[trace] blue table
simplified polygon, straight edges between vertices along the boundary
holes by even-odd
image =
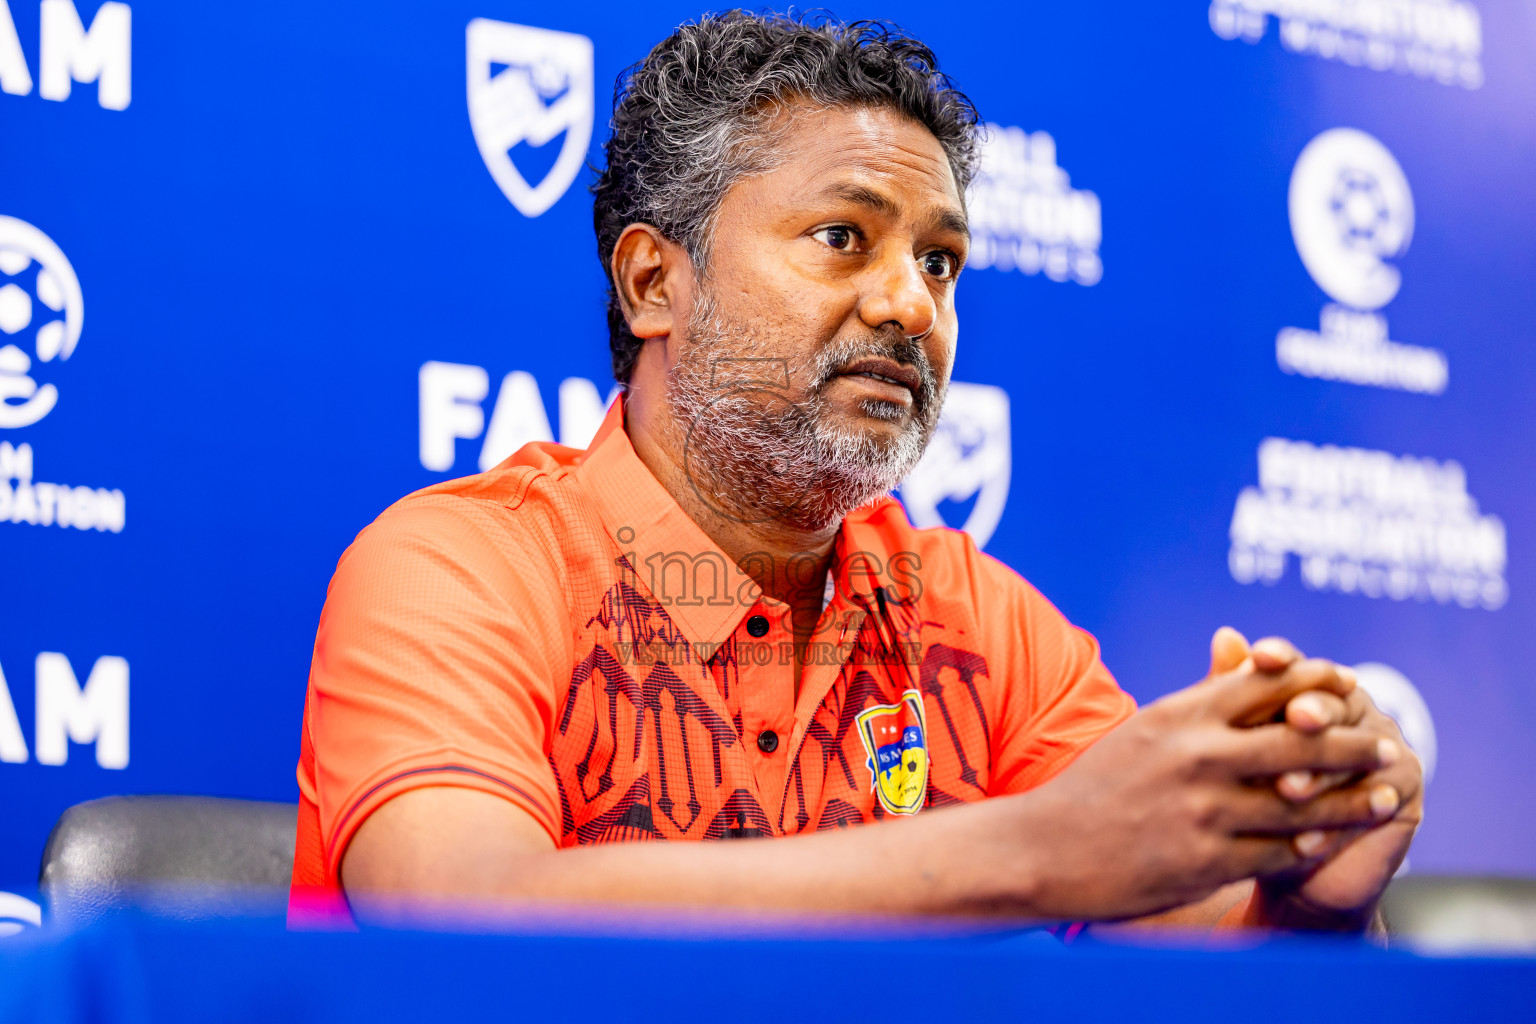
[[[716,928],[710,933],[607,934],[590,926],[517,935],[467,935],[371,931],[359,934],[286,932],[278,922],[226,922],[193,926],[129,915],[68,936],[41,934],[0,943],[0,1021],[101,1022],[423,1020],[696,1020],[918,1022],[961,1020],[1112,1020],[1358,1022],[1536,1020],[1536,959],[1430,958],[1343,940],[1277,938],[1244,949],[1134,948],[1080,939],[1067,947],[1040,933],[941,935],[885,926],[805,939]]]

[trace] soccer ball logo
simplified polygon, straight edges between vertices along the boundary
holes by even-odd
[[[1383,254],[1382,241],[1390,224],[1391,214],[1379,182],[1371,174],[1352,168],[1346,168],[1340,173],[1329,203],[1342,237],[1349,247],[1379,254]]]
[[[1406,252],[1415,219],[1412,199],[1405,175],[1389,151],[1374,137],[1355,129],[1337,128],[1322,132],[1301,151],[1292,174],[1289,192],[1289,211],[1293,237],[1304,265],[1317,284],[1336,301],[1358,310],[1375,310],[1387,304],[1398,292],[1402,278],[1398,269],[1385,261]]]
[[[32,375],[38,365],[69,359],[77,345],[83,324],[83,300],[78,278],[66,257],[53,241],[32,225],[14,218],[0,216],[0,429],[30,426],[51,412],[58,400],[58,390],[51,382],[39,385]]]

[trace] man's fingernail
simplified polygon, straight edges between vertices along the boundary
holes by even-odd
[[[1297,710],[1305,715],[1315,723],[1322,724],[1326,721],[1326,709],[1321,699],[1314,694],[1303,694],[1295,699],[1293,703]]]
[[[1313,775],[1310,771],[1302,770],[1294,770],[1283,774],[1280,778],[1279,782],[1289,794],[1299,797],[1308,791],[1313,781]]]
[[[1313,830],[1300,833],[1293,838],[1293,846],[1302,857],[1311,857],[1320,851],[1326,842],[1327,838],[1324,832],[1317,830]]]
[[[1400,751],[1398,745],[1390,739],[1383,738],[1378,741],[1378,766],[1384,768],[1393,765],[1399,759]]]
[[[1353,669],[1347,666],[1340,665],[1335,669],[1340,680],[1347,688],[1352,689],[1357,685],[1357,675]]]
[[[1400,797],[1396,790],[1388,785],[1379,785],[1372,790],[1369,799],[1371,809],[1376,818],[1386,818],[1396,811],[1400,804]]]
[[[1252,645],[1251,649],[1256,653],[1262,653],[1279,660],[1287,661],[1291,660],[1293,651],[1284,641],[1273,638],[1264,638]]]

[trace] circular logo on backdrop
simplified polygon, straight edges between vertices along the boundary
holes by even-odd
[[[51,412],[59,397],[55,385],[34,380],[42,365],[68,359],[74,351],[83,327],[83,296],[74,268],[56,244],[39,229],[21,220],[0,215],[0,428],[17,428],[32,425]]]
[[[1398,292],[1401,281],[1399,270],[1387,261],[1405,253],[1412,234],[1414,215],[1412,196],[1401,167],[1383,144],[1365,132],[1350,128],[1334,128],[1319,134],[1305,147],[1296,162],[1289,185],[1289,215],[1294,240],[1303,264],[1316,283],[1335,301],[1358,310],[1375,310],[1387,304]]]
[[[1406,741],[1420,759],[1426,784],[1433,775],[1437,754],[1437,745],[1435,727],[1427,705],[1414,685],[1400,671],[1381,663],[1369,662],[1353,666],[1360,686],[1365,689],[1379,709],[1397,723]]]

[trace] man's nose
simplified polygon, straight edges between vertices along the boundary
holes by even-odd
[[[903,335],[910,338],[923,338],[933,329],[938,312],[932,291],[917,265],[917,260],[908,252],[894,251],[866,267],[858,310],[861,320],[872,328],[879,328],[888,323],[896,324]]]

